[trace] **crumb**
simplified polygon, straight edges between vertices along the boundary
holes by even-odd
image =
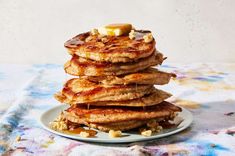
[[[15,141],[19,142],[21,140],[21,136],[17,136],[15,140]]]
[[[111,130],[109,132],[109,137],[113,138],[120,137],[122,136],[122,132],[121,131],[117,131]]]

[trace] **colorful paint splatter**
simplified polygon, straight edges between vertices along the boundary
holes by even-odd
[[[172,156],[170,155],[182,156],[186,155],[193,156],[201,155],[206,156],[215,156],[219,155],[224,156],[235,155],[235,64],[192,64],[188,65],[174,64],[163,65],[161,68],[166,71],[175,72],[178,77],[172,81],[168,86],[156,86],[172,93],[174,96],[169,100],[190,110],[194,116],[194,121],[191,127],[180,133],[169,137],[143,142],[124,144],[90,144],[68,139],[55,135],[44,130],[39,125],[38,120],[42,112],[60,103],[53,99],[53,94],[61,88],[63,83],[70,77],[65,74],[61,65],[46,64],[48,65],[0,65],[0,155],[50,155],[88,155],[153,155]]]

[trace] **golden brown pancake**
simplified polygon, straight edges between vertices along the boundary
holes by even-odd
[[[97,82],[109,85],[124,84],[150,84],[163,85],[169,83],[171,77],[176,77],[176,75],[172,73],[168,73],[166,72],[160,71],[154,68],[147,68],[145,70],[130,74],[126,75],[112,76],[85,76],[83,77],[93,82]]]
[[[84,58],[85,58],[97,61],[106,62],[111,62],[115,63],[120,62],[130,62],[143,58],[150,56],[154,51],[155,47],[155,40],[149,43],[145,43],[142,37],[148,33],[152,33],[150,31],[136,30],[137,35],[136,39],[130,39],[128,35],[122,36],[111,36],[93,35],[89,32],[83,33],[76,36],[69,40],[64,44],[70,54],[73,55],[75,54]]]
[[[163,118],[167,116],[169,116],[175,113],[176,112],[180,112],[181,108],[174,105],[168,102],[165,101],[161,103],[160,104],[146,107],[145,108],[141,107],[122,107],[110,106],[105,107],[91,106],[88,110],[86,105],[74,105],[64,111],[64,114],[65,118],[71,121],[82,124],[91,123],[112,123],[124,121],[139,120],[145,120],[159,118]]]
[[[110,130],[119,130],[124,131],[136,128],[146,124],[149,120],[133,120],[129,121],[126,121],[110,123],[106,124],[92,123],[86,123],[85,125],[92,128],[98,129],[102,131],[106,131],[106,132]]]
[[[139,98],[147,94],[150,94],[154,89],[155,88],[151,85],[110,85],[98,84],[87,80],[87,79],[78,78],[74,78],[69,80],[65,83],[64,87],[61,92],[57,99],[60,101],[62,98],[67,99],[65,103],[85,103],[103,101],[118,101],[134,99]]]
[[[120,106],[135,107],[139,107],[155,105],[160,103],[166,99],[172,96],[171,94],[161,90],[155,89],[149,94],[145,95],[142,97],[135,99],[120,101],[102,101],[96,102],[84,103],[88,105],[103,106]],[[64,96],[59,94],[56,94],[55,96],[59,102],[66,103],[72,105],[81,104],[83,103],[77,103],[68,99]]]
[[[79,76],[98,76],[115,75],[119,75],[137,72],[145,69],[151,66],[158,65],[162,63],[164,59],[165,59],[161,53],[157,52],[146,58],[141,59],[136,62],[120,63],[111,63],[99,62],[87,59],[74,55],[71,60],[67,62],[64,66],[65,72],[72,75]]]
[[[165,120],[171,120],[171,116],[168,116],[164,118],[151,119],[147,120],[137,120],[125,121],[109,123],[103,123],[105,124],[99,123],[84,123],[84,126],[85,125],[91,128],[99,129],[99,130],[107,132],[107,131],[112,130],[119,130],[124,131],[134,129],[145,125],[149,122],[155,120],[153,121],[159,122]],[[66,119],[66,116],[62,113],[60,116],[62,120],[63,121],[64,121],[68,128],[69,127],[79,127],[83,124],[79,123],[76,122],[79,121],[75,118],[70,118],[70,120]]]

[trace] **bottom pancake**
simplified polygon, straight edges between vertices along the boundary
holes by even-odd
[[[169,117],[161,118],[146,120],[138,120],[124,121],[115,123],[103,124],[92,123],[84,124],[87,126],[91,128],[95,128],[96,129],[107,132],[111,130],[113,130],[118,131],[118,130],[122,131],[126,131],[134,129],[145,126],[150,122],[153,121],[153,120],[158,122],[163,121],[166,119],[170,118],[170,115]]]
[[[76,119],[73,119],[67,120],[63,113],[61,113],[60,120],[62,119],[66,125],[66,130],[72,130],[75,128],[80,127],[83,125],[84,125],[91,128],[97,129],[102,131],[107,132],[111,130],[118,131],[118,130],[122,131],[126,131],[138,128],[151,128],[153,132],[155,127],[155,129],[159,126],[163,126],[162,123],[169,123],[169,121],[173,120],[176,115],[176,113],[171,115],[160,118],[151,119],[145,120],[134,120],[117,122],[109,123],[101,124],[103,123],[88,123],[80,124],[79,122],[78,124]]]
[[[67,120],[81,124],[94,123],[104,124],[125,121],[137,120],[139,121],[165,117],[173,115],[176,112],[180,112],[181,108],[174,105],[168,102],[164,101],[162,103],[152,106],[144,107],[118,107],[112,106],[102,107],[92,106],[88,109],[87,110],[87,106],[81,105],[76,105],[72,106],[63,112],[64,116]]]

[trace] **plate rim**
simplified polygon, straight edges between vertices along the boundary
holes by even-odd
[[[111,139],[90,138],[85,138],[77,136],[64,133],[56,131],[52,129],[47,125],[43,122],[43,117],[48,113],[57,109],[60,109],[65,108],[70,106],[59,104],[61,105],[55,106],[54,106],[44,111],[41,115],[39,119],[40,127],[41,125],[43,129],[60,136],[63,137],[80,141],[90,142],[97,143],[126,143],[139,142],[143,141],[152,140],[165,137],[168,136],[178,133],[188,128],[193,122],[193,116],[191,112],[185,108],[179,106],[182,110],[183,111],[178,113],[182,113],[183,112],[187,114],[187,116],[191,116],[190,117],[189,121],[188,119],[184,126],[181,127],[176,129],[169,132],[163,133],[159,135],[155,135],[148,137],[137,138],[125,139],[121,139],[113,138],[115,139],[109,138]],[[98,130],[97,130],[98,132],[100,131]]]

